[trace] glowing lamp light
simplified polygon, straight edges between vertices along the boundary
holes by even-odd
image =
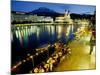
[[[47,46],[50,47],[50,45]]]
[[[30,58],[33,58],[33,56],[30,56]]]
[[[30,56],[30,54],[27,54],[27,56]]]
[[[18,67],[16,66],[12,67],[14,68]]]
[[[35,54],[38,55],[38,53]]]
[[[17,30],[19,30],[19,27],[17,27]]]
[[[39,49],[36,49],[37,52]]]
[[[22,64],[21,60],[17,65],[18,65],[18,66]]]
[[[26,60],[23,60],[23,62],[26,62]]]
[[[43,51],[40,52],[43,53]]]

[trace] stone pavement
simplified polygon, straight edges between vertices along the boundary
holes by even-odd
[[[89,55],[90,47],[89,43],[90,35],[91,34],[87,35],[86,35],[77,39],[73,40],[69,45],[72,51],[72,52],[71,56],[67,57],[66,55],[65,58],[60,64],[59,62],[59,65],[53,70],[56,71],[68,71],[79,70],[94,69],[96,68],[96,58],[95,51],[95,47],[94,47],[92,55]]]

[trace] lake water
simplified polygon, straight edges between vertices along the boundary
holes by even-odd
[[[26,55],[24,54],[29,53],[34,49],[46,44],[52,44],[58,41],[62,42],[63,43],[67,43],[71,41],[73,38],[74,40],[74,34],[73,34],[77,29],[78,26],[76,25],[35,25],[31,26],[18,26],[12,27],[11,37],[11,41],[12,55],[12,59],[13,61],[22,60],[23,55]]]

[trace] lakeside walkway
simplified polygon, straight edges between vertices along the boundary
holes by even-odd
[[[86,35],[77,39],[73,40],[69,45],[69,47],[70,47],[72,52],[70,57],[68,58],[66,55],[65,58],[63,61],[63,62],[60,63],[60,64],[53,70],[57,72],[60,71],[68,71],[79,70],[94,69],[96,68],[96,57],[95,52],[95,48],[94,46],[93,52],[90,56],[89,54],[90,48],[89,42],[90,34]]]

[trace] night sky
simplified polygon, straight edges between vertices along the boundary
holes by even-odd
[[[71,13],[84,14],[93,14],[96,9],[96,7],[95,6],[87,5],[77,5],[73,4],[75,5],[71,4],[64,4],[50,3],[39,2],[35,2],[31,1],[33,2],[26,1],[22,1],[12,0],[11,5],[11,9],[12,11],[16,11],[29,12],[37,9],[41,7],[45,7],[53,10],[60,13],[64,13],[65,9],[68,9]]]

